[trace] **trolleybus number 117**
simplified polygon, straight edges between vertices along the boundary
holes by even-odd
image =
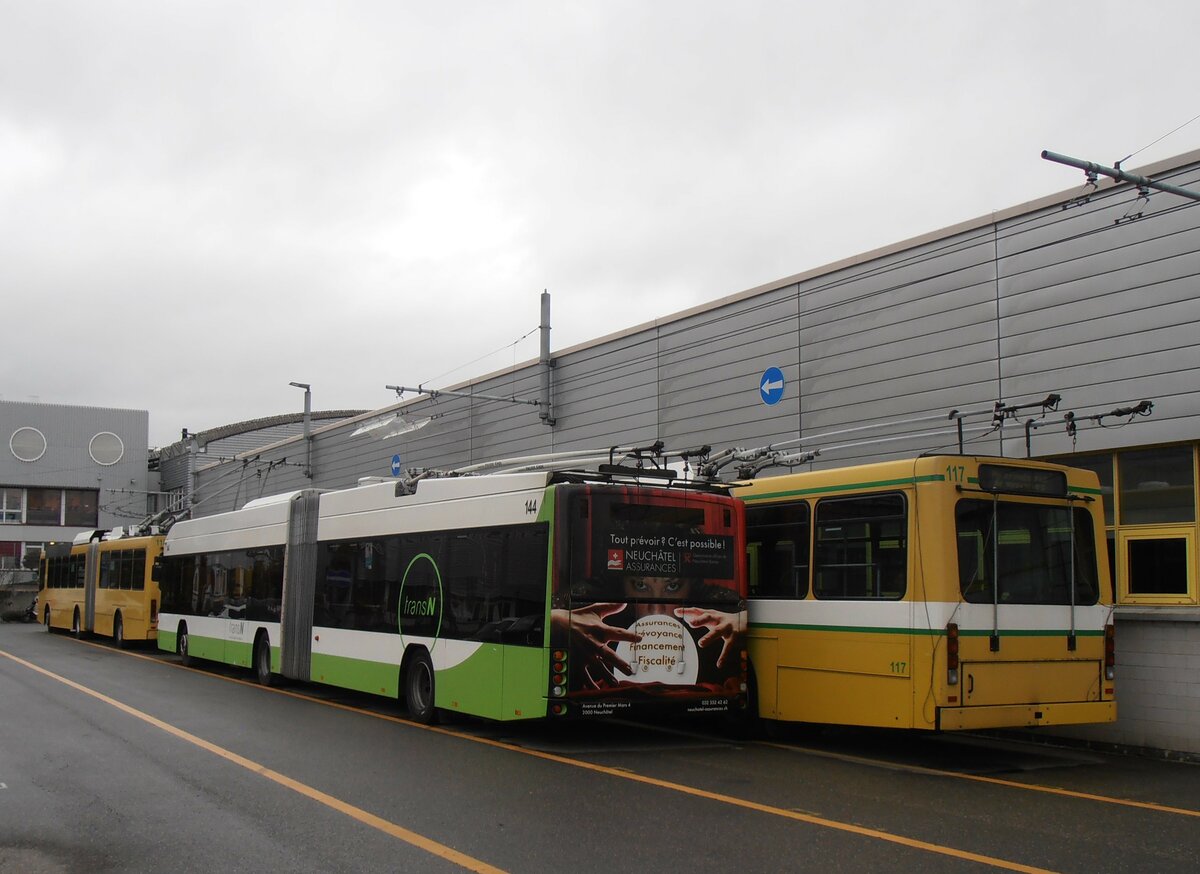
[[[890,663],[890,669],[893,674],[906,675],[907,673],[907,661],[894,661]]]
[[[957,483],[964,483],[966,480],[965,471],[965,467],[952,465],[947,467],[947,478],[950,482]]]

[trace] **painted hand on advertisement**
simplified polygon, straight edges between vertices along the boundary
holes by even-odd
[[[556,609],[551,611],[551,623],[555,630],[568,639],[570,648],[577,658],[581,658],[583,667],[591,685],[599,689],[597,681],[592,676],[592,668],[598,668],[605,679],[615,682],[614,669],[628,675],[634,673],[628,663],[617,654],[608,644],[625,641],[638,644],[643,636],[627,629],[605,623],[605,618],[626,609],[626,603],[594,603],[574,610]]]
[[[691,607],[675,608],[674,614],[694,628],[706,628],[707,632],[698,641],[699,647],[706,647],[719,639],[723,640],[722,650],[716,661],[716,668],[723,667],[732,649],[740,639],[744,631],[746,618],[744,613],[726,613],[709,609]]]

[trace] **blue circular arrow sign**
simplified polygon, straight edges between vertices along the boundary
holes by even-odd
[[[765,404],[773,406],[783,398],[785,382],[783,373],[778,367],[770,367],[764,371],[760,380],[759,390],[761,399]]]
[[[401,472],[401,458],[399,454],[394,454],[391,459],[391,472],[393,476],[399,476]]]

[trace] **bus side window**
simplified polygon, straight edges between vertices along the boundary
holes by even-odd
[[[815,572],[814,593],[819,599],[877,599],[898,600],[906,593],[907,545],[907,516],[904,495],[891,493],[841,498],[822,499],[818,504],[816,516]]]
[[[809,583],[809,543],[810,537],[809,508],[806,502],[747,507],[747,562],[749,593],[751,597],[777,599],[802,599],[807,596]]]

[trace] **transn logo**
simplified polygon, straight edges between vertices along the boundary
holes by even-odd
[[[621,549],[608,549],[607,570],[612,571],[624,570],[625,551]]]

